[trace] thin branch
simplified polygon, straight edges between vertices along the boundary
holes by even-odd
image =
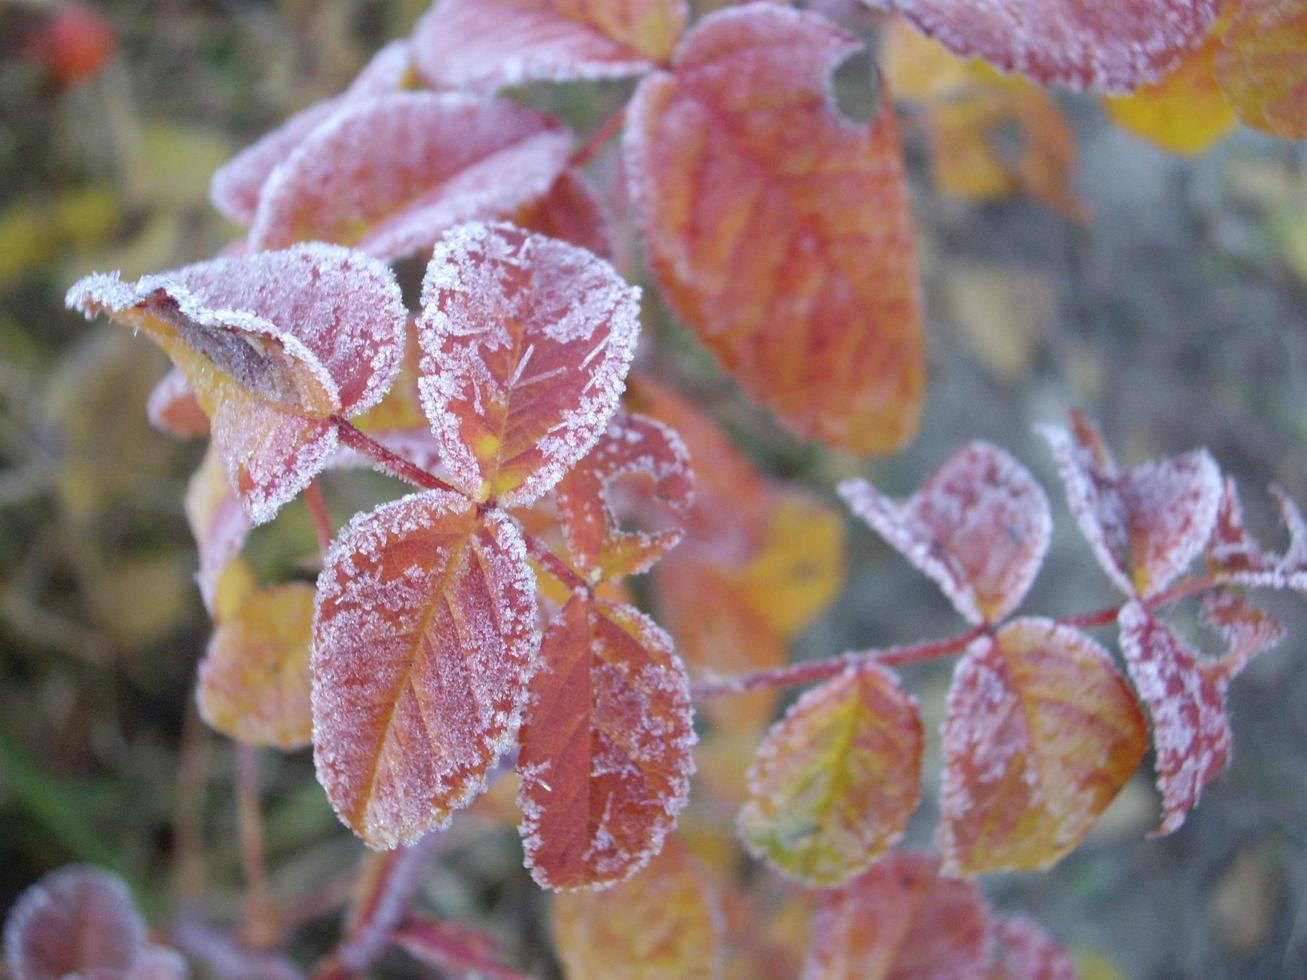
[[[318,540],[320,550],[325,554],[330,548],[334,535],[332,524],[324,499],[320,483],[318,478],[314,478],[309,484],[305,492],[305,500],[314,525]]]
[[[276,911],[269,888],[266,874],[263,829],[258,783],[257,758],[254,747],[238,741],[235,745],[237,785],[238,818],[242,865],[246,889],[247,941],[255,950],[268,950],[276,944],[278,931]]]
[[[363,432],[341,416],[331,416],[333,421],[344,444],[372,459],[381,471],[419,487],[426,489],[460,492],[456,488],[413,463]]]
[[[573,592],[591,592],[590,585],[559,558],[538,538],[522,530],[522,534],[527,550],[528,556],[544,568],[546,572],[569,588]]]
[[[625,106],[615,113],[573,153],[569,161],[569,166],[574,168],[583,166],[595,157],[605,144],[620,131],[625,121]]]

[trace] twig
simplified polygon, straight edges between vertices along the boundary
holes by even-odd
[[[237,741],[235,745],[237,785],[238,819],[242,866],[246,890],[247,941],[255,950],[268,950],[276,944],[278,927],[276,912],[266,877],[263,828],[258,783],[257,757],[252,746]]]

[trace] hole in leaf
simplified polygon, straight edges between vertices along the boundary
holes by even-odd
[[[653,535],[679,527],[680,521],[672,510],[655,496],[656,484],[652,475],[643,469],[616,475],[605,484],[604,495],[608,506],[617,522],[618,529],[626,533],[640,533]]]
[[[841,115],[850,123],[866,123],[875,117],[880,102],[881,88],[880,74],[869,50],[864,48],[843,61],[833,73],[831,83],[837,107]]]

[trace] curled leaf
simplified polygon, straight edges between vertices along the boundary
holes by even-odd
[[[643,416],[620,413],[613,418],[591,452],[564,477],[557,487],[557,507],[570,553],[580,569],[595,578],[614,579],[644,572],[682,539],[682,524],[691,506],[693,484],[688,452],[675,431],[662,423]],[[655,518],[670,514],[671,526],[658,531],[622,530],[611,494],[620,479],[642,477],[633,503]]]
[[[578,592],[557,615],[542,640],[540,669],[531,684],[531,702],[520,735],[519,770],[523,778],[517,799],[524,815],[521,828],[528,866],[539,885],[557,889],[607,886],[632,876],[657,853],[688,797],[694,738],[687,678],[666,634],[633,607],[594,600]]]
[[[209,419],[199,405],[182,372],[175,368],[165,376],[151,393],[147,405],[147,415],[152,425],[161,431],[183,438],[203,437],[209,435]]]
[[[1161,0],[1143,5],[1131,0],[1098,0],[1093,4],[1074,0],[1006,0],[1002,3],[976,3],[971,0],[895,0],[895,8],[919,29],[962,57],[980,56],[1005,71],[1018,71],[1038,81],[1111,92],[1131,90],[1142,82],[1155,80],[1179,57],[1199,43],[1219,14],[1220,0]]]
[[[852,510],[942,588],[960,614],[974,624],[1001,620],[1019,604],[1039,571],[1051,535],[1051,517],[1045,493],[1029,472],[1007,453],[987,443],[973,442],[954,453],[909,499],[899,504],[880,494],[866,481],[853,479],[843,482],[838,490]]]
[[[562,80],[616,77],[643,73],[669,57],[685,26],[687,15],[684,0],[440,0],[416,25],[413,41],[417,66],[434,85],[490,89],[539,79]]]
[[[814,886],[839,885],[858,875],[899,839],[919,800],[923,730],[914,700],[903,692],[893,675],[873,664],[852,665],[844,673],[806,693],[767,734],[749,774],[749,797],[738,818],[739,833],[749,850],[792,877]]]
[[[455,92],[399,92],[353,102],[311,133],[268,178],[249,237],[251,249],[270,249],[312,239],[348,244],[382,259],[397,259],[434,244],[444,230],[462,221],[510,214],[545,193],[564,168],[571,136],[552,118],[512,103]]]
[[[940,842],[949,872],[966,874],[1049,867],[1081,841],[1141,762],[1146,742],[1146,725],[1139,704],[1103,648],[1079,631],[1046,619],[1026,618],[1007,623],[995,636],[978,639],[956,667],[943,730],[944,775],[941,802]]]
[[[1266,552],[1245,528],[1240,501],[1233,480],[1227,479],[1224,484],[1218,515],[1204,553],[1209,572],[1224,582],[1248,586],[1307,591],[1307,525],[1296,503],[1277,487],[1272,487],[1272,493],[1283,523],[1289,533],[1289,543],[1283,555]]]
[[[495,499],[510,507],[526,504],[547,491],[593,447],[617,406],[638,333],[639,291],[626,285],[609,264],[581,248],[504,224],[468,224],[449,231],[435,249],[423,286],[424,311],[419,321],[422,404],[444,451],[446,465],[461,489],[478,500]]]
[[[312,650],[314,751],[318,777],[340,818],[373,848],[412,842],[447,822],[451,813],[481,791],[488,771],[514,739],[536,661],[534,584],[519,532],[509,519],[494,511],[483,516],[461,495],[438,491],[411,495],[355,518],[341,533],[326,558],[318,586]]]
[[[644,78],[629,108],[625,156],[633,204],[662,294],[731,375],[799,435],[862,452],[890,450],[902,444],[916,427],[921,401],[923,355],[912,223],[894,113],[886,97],[870,123],[853,123],[840,115],[829,90],[829,77],[835,66],[859,49],[858,40],[819,15],[768,4],[750,4],[707,16],[690,30],[677,50],[670,69]]]

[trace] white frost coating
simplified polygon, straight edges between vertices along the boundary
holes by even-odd
[[[418,21],[413,34],[414,60],[419,70],[432,84],[491,90],[535,80],[590,80],[642,74],[655,66],[651,59],[669,55],[688,18],[683,0],[630,0],[586,5],[506,0],[440,0]],[[663,37],[649,39],[642,37],[651,22],[664,24]],[[643,40],[654,42],[656,51],[640,50],[631,44]],[[586,14],[595,15],[593,21],[584,19]]]
[[[68,964],[88,973],[98,970],[128,973],[145,951],[147,928],[126,885],[115,875],[88,865],[69,865],[50,874],[24,890],[9,912],[4,931],[5,962],[9,975],[17,980],[60,980]]]
[[[1023,915],[1002,918],[996,925],[996,934],[1004,971],[1001,975],[1019,979],[1026,978],[1044,980],[1077,980],[1079,974],[1074,962],[1060,946],[1047,935],[1039,924]]]
[[[387,848],[414,841],[440,825],[484,788],[486,773],[513,744],[537,658],[534,582],[520,534],[509,518],[494,512],[479,517],[471,504],[456,493],[433,491],[411,495],[358,516],[342,531],[325,559],[316,597],[312,656],[315,766],[336,812],[372,847]]]
[[[500,223],[472,223],[450,229],[436,246],[423,285],[423,312],[417,323],[422,351],[420,389],[423,407],[444,450],[444,463],[464,490],[483,499],[487,485],[511,469],[511,484],[497,496],[506,507],[526,505],[547,491],[594,446],[618,404],[639,331],[639,290],[626,284],[607,262],[576,246]],[[482,438],[493,440],[494,450],[477,452]]]
[[[974,624],[1002,619],[1019,604],[1039,571],[1051,536],[1050,506],[1042,489],[1026,469],[1004,451],[983,442],[973,442],[959,449],[907,500],[899,504],[880,494],[863,479],[844,480],[837,489],[852,511],[868,523],[927,576],[936,581],[961,615]]]
[[[377,52],[344,93],[317,103],[290,117],[281,126],[262,137],[214,172],[209,189],[210,200],[218,211],[233,221],[248,225],[254,220],[261,192],[269,175],[311,132],[345,108],[361,99],[400,89],[408,72],[410,60],[408,39],[391,42]]]
[[[1273,617],[1250,603],[1239,593],[1225,589],[1204,592],[1201,600],[1200,620],[1205,627],[1221,636],[1226,641],[1227,651],[1220,659],[1208,669],[1218,689],[1224,690],[1233,679],[1255,656],[1279,643],[1286,634],[1285,628]]]
[[[227,478],[225,465],[214,447],[210,445],[201,464],[189,482],[185,499],[185,513],[200,556],[196,579],[205,607],[212,619],[216,614],[216,588],[220,577],[227,564],[239,554],[252,524]]]
[[[364,99],[348,106],[312,132],[268,177],[249,237],[251,249],[280,247],[303,237],[345,240],[378,259],[393,260],[432,245],[446,228],[463,221],[507,215],[545,194],[567,165],[571,135],[552,117],[508,102],[457,92],[399,92]]]
[[[1204,664],[1170,628],[1154,618],[1140,602],[1134,601],[1125,604],[1118,615],[1121,647],[1131,679],[1152,714],[1158,788],[1163,798],[1163,820],[1152,836],[1162,836],[1177,830],[1184,822],[1188,810],[1197,804],[1203,789],[1228,763],[1233,742],[1224,702],[1224,690],[1208,664]]]
[[[1041,81],[1108,92],[1123,92],[1159,78],[1187,51],[1200,43],[1220,11],[1220,0],[1155,0],[1146,4],[1133,0],[1030,0],[895,0],[894,6],[920,30],[962,57],[981,56],[1003,70],[1021,72]]]
[[[1307,525],[1295,502],[1277,486],[1271,486],[1271,492],[1289,535],[1289,543],[1283,555],[1265,552],[1244,526],[1242,511],[1234,481],[1227,478],[1217,518],[1205,551],[1205,557],[1210,571],[1226,582],[1245,586],[1307,591]]]

